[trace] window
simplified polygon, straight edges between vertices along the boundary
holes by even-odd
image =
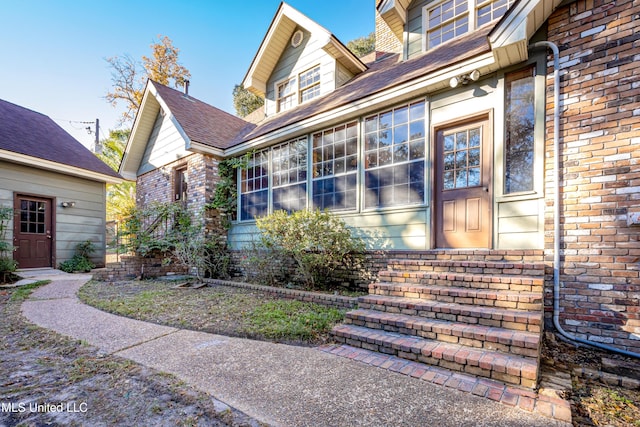
[[[45,234],[46,232],[46,221],[45,217],[46,207],[46,202],[42,201],[26,200],[20,200],[20,233]]]
[[[313,151],[313,207],[323,210],[356,210],[357,180],[358,163],[357,156],[358,151],[357,134],[357,121],[312,134]]]
[[[272,184],[273,210],[285,210],[290,213],[297,210],[301,210],[306,208],[307,193],[307,139],[306,137],[281,144],[272,148]]]
[[[365,185],[364,208],[370,208],[424,203],[425,192],[424,188],[425,162],[425,102],[421,101],[365,118]]]
[[[424,23],[426,31],[426,50],[431,49],[452,39],[477,28],[504,15],[515,0],[447,0],[439,3],[434,7],[424,9]]]
[[[174,201],[179,201],[186,205],[188,198],[188,180],[187,167],[182,167],[174,169]]]
[[[277,108],[279,112],[287,110],[291,108],[295,105],[296,97],[296,81],[295,77],[288,80],[277,85]]]
[[[320,95],[320,67],[319,65],[314,68],[300,74],[299,77],[299,81],[300,103],[307,101],[316,97]]]
[[[443,189],[446,190],[481,186],[481,127],[475,127],[444,135],[443,145]]]
[[[268,214],[268,188],[269,184],[268,173],[268,148],[251,154],[247,168],[241,171],[240,220],[249,220]]]
[[[534,81],[534,66],[525,69],[510,73],[505,76],[506,91],[505,110],[505,194],[534,190],[534,92],[535,88]]]

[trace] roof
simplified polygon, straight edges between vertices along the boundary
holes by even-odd
[[[253,129],[248,129],[243,133],[237,136],[231,145],[237,145],[314,115],[322,113],[376,93],[450,66],[483,53],[490,52],[491,48],[487,39],[488,34],[493,26],[485,26],[479,30],[434,49],[423,55],[407,61],[399,62],[399,54],[391,55],[369,65],[370,69],[364,72],[326,96],[271,117],[263,122]]]
[[[4,100],[0,100],[0,159],[31,164],[44,169],[51,169],[61,172],[106,182],[118,183],[123,178],[105,164],[90,151],[47,116]],[[34,162],[34,158],[41,160]]]
[[[154,87],[161,98],[166,104],[170,112],[177,120],[191,142],[195,142],[223,150],[229,147],[235,136],[247,127],[251,128],[255,126],[242,119],[210,105],[184,93],[153,81],[148,82]]]

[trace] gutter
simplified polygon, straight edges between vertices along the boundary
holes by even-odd
[[[553,299],[553,322],[556,329],[562,336],[570,341],[602,349],[635,358],[640,358],[640,354],[610,346],[602,343],[592,341],[575,336],[564,330],[561,325],[559,319],[559,315],[560,309],[559,305],[560,293],[560,239],[561,239],[559,222],[560,214],[560,200],[559,189],[560,191],[559,170],[559,134],[560,111],[559,107],[560,95],[559,60],[559,50],[556,44],[548,41],[542,41],[536,43],[530,44],[529,49],[544,48],[548,48],[552,50],[554,58],[554,138],[553,144],[554,154],[554,240],[553,272],[554,276]]]

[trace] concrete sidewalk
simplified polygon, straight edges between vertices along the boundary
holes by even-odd
[[[565,425],[559,422],[456,390],[442,387],[315,349],[234,338],[161,326],[108,314],[83,304],[76,297],[77,290],[90,279],[90,275],[69,275],[51,270],[20,272],[23,277],[52,280],[50,284],[37,289],[22,306],[24,316],[35,324],[84,341],[104,351],[174,375],[196,388],[262,422],[276,426],[540,426]]]

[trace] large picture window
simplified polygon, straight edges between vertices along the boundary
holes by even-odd
[[[369,208],[398,206],[424,203],[425,189],[425,102],[421,101],[365,118],[365,184],[364,207]]]
[[[298,210],[306,209],[307,193],[307,137],[281,144],[272,148],[272,186],[273,210],[285,210],[289,213]]]
[[[269,189],[268,168],[269,149],[265,149],[251,154],[247,168],[241,171],[240,220],[249,220],[268,214],[268,193]]]
[[[534,80],[534,66],[525,69],[510,73],[505,76],[506,93],[505,106],[505,194],[533,191],[534,187],[534,93],[535,89]]]
[[[350,123],[332,128],[313,134],[312,138],[313,148],[313,204],[314,208],[334,210],[352,210],[356,209],[357,198],[358,142],[357,122]]]

